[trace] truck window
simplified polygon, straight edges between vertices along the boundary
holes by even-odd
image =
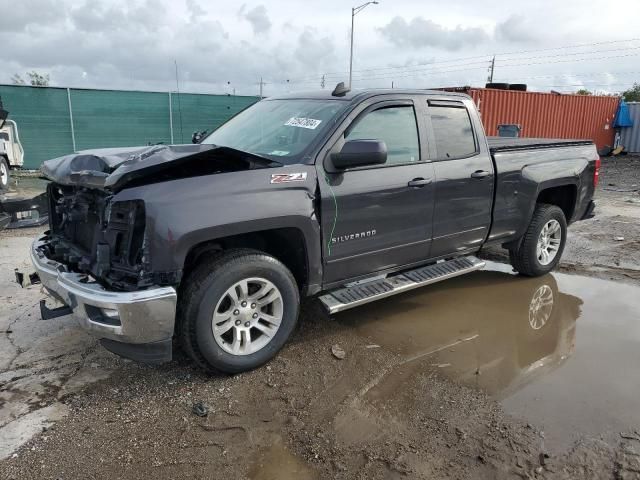
[[[429,106],[429,110],[434,134],[438,160],[442,160],[460,158],[471,156],[477,152],[476,144],[471,122],[467,109],[458,107]]]
[[[321,136],[325,129],[330,127],[335,119],[345,107],[346,103],[338,100],[290,99],[267,99],[256,103],[238,114],[202,140],[201,144],[213,144],[248,152],[287,164],[298,163],[315,140]]]
[[[345,140],[364,139],[372,139],[384,141],[388,149],[387,164],[400,164],[420,161],[420,155],[417,125],[413,106],[394,106],[383,108],[367,113],[357,121],[345,135]]]
[[[8,133],[4,132],[0,132],[0,140],[2,140],[9,141],[9,137]]]

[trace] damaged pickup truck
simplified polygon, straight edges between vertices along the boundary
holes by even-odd
[[[316,296],[330,314],[482,268],[485,263],[474,256],[485,245],[498,244],[509,250],[513,267],[522,275],[539,276],[551,271],[560,260],[567,238],[567,224],[592,216],[600,161],[593,142],[542,139],[486,138],[475,104],[466,95],[433,91],[347,91],[338,87],[331,93],[296,94],[265,99],[241,112],[197,144],[85,151],[45,162],[41,171],[49,178],[50,230],[32,244],[32,259],[46,290],[63,305],[54,309],[40,304],[45,319],[71,313],[109,350],[123,356],[147,362],[170,361],[175,339],[201,368],[234,373],[254,368],[274,357],[296,327],[301,297]]]

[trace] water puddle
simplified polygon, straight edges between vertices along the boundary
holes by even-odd
[[[261,451],[257,459],[250,470],[249,478],[253,480],[315,480],[317,476],[304,462],[295,456],[285,447],[280,439],[277,439],[271,446]]]
[[[532,279],[514,276],[506,265],[490,264],[489,269],[401,295],[340,314],[335,318],[351,326],[368,341],[399,354],[401,365],[370,393],[381,399],[390,398],[419,372],[435,370],[456,381],[485,391],[501,402],[507,412],[534,424],[544,432],[548,447],[565,449],[581,436],[606,438],[640,426],[640,371],[637,367],[640,354],[640,288],[591,278],[557,274]]]

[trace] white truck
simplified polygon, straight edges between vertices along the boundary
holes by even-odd
[[[22,167],[24,162],[24,151],[19,138],[17,124],[11,120],[7,120],[8,112],[2,108],[2,103],[0,99],[0,191],[8,190],[10,177],[10,170]]]

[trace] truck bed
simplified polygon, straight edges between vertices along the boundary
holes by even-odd
[[[573,146],[580,146],[594,144],[589,140],[584,140],[537,138],[524,138],[502,137],[487,137],[488,144],[491,152],[514,150],[544,149],[553,148]]]

